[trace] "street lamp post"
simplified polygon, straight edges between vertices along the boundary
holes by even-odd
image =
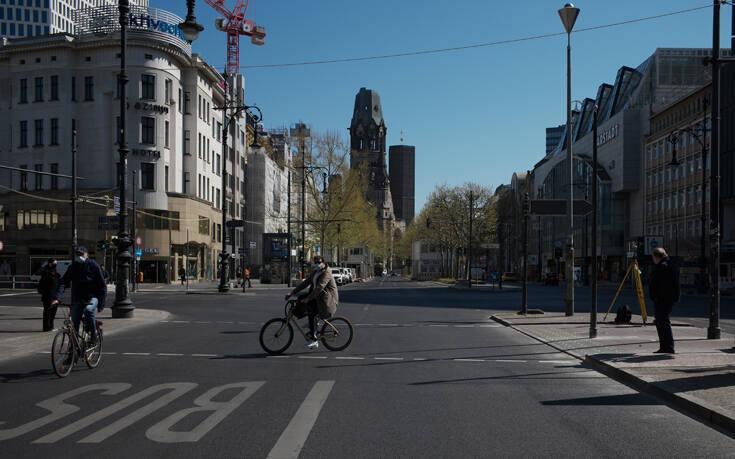
[[[595,105],[593,109],[593,121],[592,152],[592,202],[593,206],[592,225],[592,275],[589,337],[594,339],[597,335],[597,293],[598,273],[597,252],[598,242],[597,238],[598,232],[597,224],[598,210],[598,154],[597,139],[598,117],[598,107]]]
[[[710,281],[711,289],[709,327],[707,333],[707,339],[719,339],[721,335],[721,330],[719,326],[720,304],[720,290],[719,286],[720,274],[720,195],[719,191],[720,169],[720,140],[719,136],[720,124],[720,74],[719,70],[720,64],[720,6],[721,0],[714,0],[713,19],[712,73],[712,120],[711,143],[711,174],[710,185],[711,189],[710,204],[710,244],[711,256]]]
[[[120,72],[118,76],[118,83],[120,91],[120,141],[118,149],[119,157],[119,164],[118,177],[120,202],[119,225],[117,247],[117,263],[115,301],[112,307],[112,317],[117,318],[128,318],[133,316],[134,308],[129,290],[131,256],[130,251],[131,242],[127,230],[127,207],[126,192],[127,170],[127,157],[129,152],[126,134],[126,105],[127,101],[126,87],[128,80],[126,64],[127,30],[130,9],[128,0],[118,0],[119,22],[121,28],[120,37],[121,54],[120,63]]]
[[[567,111],[566,134],[566,155],[568,164],[569,178],[569,192],[567,206],[568,228],[567,250],[566,257],[566,286],[565,313],[568,317],[574,314],[574,254],[573,231],[573,192],[572,188],[573,182],[573,167],[572,144],[571,119],[571,58],[570,35],[580,10],[570,3],[567,3],[564,8],[557,10],[566,31],[568,39],[567,48]]]
[[[530,210],[530,197],[527,191],[524,195],[522,207],[523,213],[523,263],[522,296],[522,302],[520,314],[526,315],[528,311],[527,296],[527,286],[528,264],[528,225]],[[527,182],[530,174],[527,174]]]

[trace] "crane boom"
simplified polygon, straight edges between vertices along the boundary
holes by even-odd
[[[245,19],[250,0],[237,0],[234,9],[231,11],[225,7],[225,0],[205,0],[208,4],[225,17],[226,23],[221,19],[216,20],[215,23],[218,29],[227,33],[227,63],[225,72],[229,75],[236,75],[239,71],[239,39],[240,35],[246,35],[251,37],[251,43],[258,45],[264,44],[266,34],[265,28],[256,25],[254,21]]]

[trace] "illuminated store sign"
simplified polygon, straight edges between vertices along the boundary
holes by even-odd
[[[153,18],[148,14],[143,13],[139,15],[132,13],[129,16],[129,27],[145,28],[145,29],[167,33],[178,37],[184,39],[182,31],[178,26],[178,24],[174,24],[161,20]]]

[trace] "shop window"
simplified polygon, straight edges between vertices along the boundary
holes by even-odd
[[[58,211],[56,210],[30,209],[32,210],[17,210],[17,220],[18,230],[48,228],[54,229],[58,223]]]
[[[205,235],[209,235],[210,231],[209,226],[210,222],[209,218],[201,216],[199,216],[199,223],[198,228],[199,234]]]

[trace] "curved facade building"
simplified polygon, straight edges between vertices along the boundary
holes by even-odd
[[[227,199],[232,218],[240,218],[245,158],[245,127],[239,121],[231,126],[229,154],[222,158],[222,113],[214,108],[224,104],[223,77],[192,51],[175,26],[182,19],[170,13],[152,8],[133,7],[126,59],[129,76],[127,88],[128,198],[131,216],[133,199],[137,202],[137,235],[141,240],[141,269],[145,281],[162,282],[172,279],[180,266],[187,265],[190,278],[215,278],[216,262],[222,239],[221,199]],[[18,168],[71,175],[71,130],[77,130],[79,190],[78,218],[79,242],[93,252],[99,240],[110,240],[118,233],[113,201],[118,185],[120,105],[117,77],[120,65],[119,34],[116,6],[106,6],[74,12],[76,35],[59,34],[19,39],[0,46],[0,65],[8,70],[0,76],[0,152],[4,163]],[[43,259],[49,256],[66,257],[71,239],[70,179],[3,170],[0,174],[0,230],[8,244],[0,256],[12,265],[13,274],[31,274]],[[221,190],[221,161],[227,160],[233,186],[223,198]],[[95,259],[113,269],[112,250],[96,249]]]

